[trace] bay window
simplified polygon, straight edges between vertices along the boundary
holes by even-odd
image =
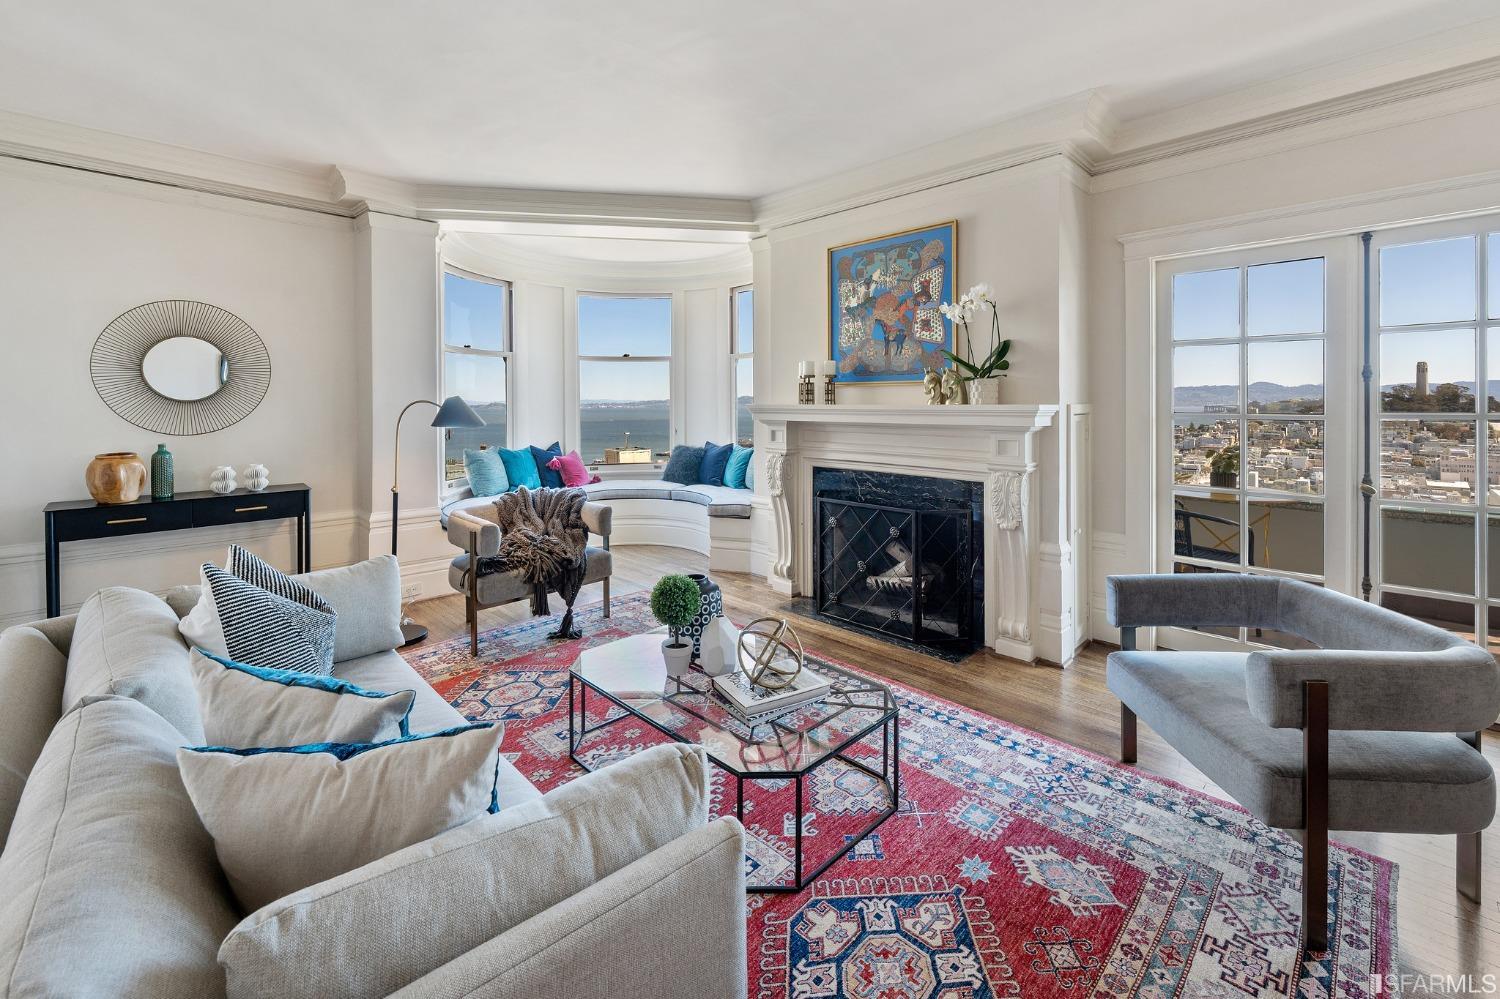
[[[443,270],[441,305],[442,353],[440,398],[458,394],[486,421],[484,427],[448,429],[444,432],[443,461],[443,480],[446,485],[464,477],[463,450],[508,446],[508,407],[511,352],[511,288],[507,282],[448,267]]]
[[[730,352],[732,376],[732,437],[741,445],[747,447],[753,446],[753,419],[748,408],[754,400],[753,374],[754,358],[754,295],[752,286],[731,289]]]
[[[670,295],[612,295],[583,292],[577,296],[578,368],[580,456],[588,462],[602,462],[606,448],[648,448],[654,456],[666,454],[672,445],[671,396],[672,360],[672,299]]]

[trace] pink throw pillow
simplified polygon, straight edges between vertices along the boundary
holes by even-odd
[[[588,484],[591,480],[590,474],[576,451],[571,451],[565,455],[553,458],[548,463],[548,468],[560,472],[565,487],[573,488]]]

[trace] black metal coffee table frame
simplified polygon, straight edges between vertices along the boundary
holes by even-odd
[[[738,770],[708,753],[709,760],[735,779],[736,818],[743,823],[745,782],[752,781],[793,780],[795,807],[793,884],[749,885],[747,890],[754,893],[795,893],[803,890],[899,810],[900,777],[899,742],[899,713],[889,688],[820,662],[817,671],[855,685],[850,689],[838,688],[823,701],[836,709],[819,723],[826,724],[849,709],[872,709],[873,705],[850,702],[850,694],[881,694],[885,704],[881,717],[856,731],[801,770]],[[833,759],[878,779],[889,797],[889,804],[853,837],[840,843],[834,853],[804,875],[803,781]],[[640,721],[677,742],[692,742],[571,670],[569,674],[569,757],[587,772],[595,769],[577,755],[587,737],[628,718]],[[723,726],[694,708],[692,702],[710,697],[711,680],[695,668],[685,677],[674,681],[679,689],[661,698],[675,707],[723,731]],[[846,754],[850,748],[877,731],[881,729],[881,764],[879,770]],[[589,690],[625,712],[606,719],[590,728],[587,723],[587,698]],[[752,735],[767,728],[798,738],[800,732],[777,720],[749,728]],[[694,678],[703,682],[699,688],[691,685]]]

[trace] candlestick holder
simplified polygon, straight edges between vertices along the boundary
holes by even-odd
[[[834,405],[836,402],[835,375],[825,375],[823,398],[824,405]]]
[[[799,405],[813,405],[815,400],[814,379],[814,375],[799,375],[798,398]]]

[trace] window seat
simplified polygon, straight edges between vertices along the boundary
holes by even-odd
[[[750,571],[751,518],[755,495],[754,490],[697,484],[688,485],[655,478],[618,478],[582,486],[592,501],[608,503],[613,509],[612,544],[652,544],[685,548],[709,556],[710,568],[725,571]],[[494,497],[477,497],[465,486],[440,507],[440,518],[446,530],[449,512],[492,503]]]

